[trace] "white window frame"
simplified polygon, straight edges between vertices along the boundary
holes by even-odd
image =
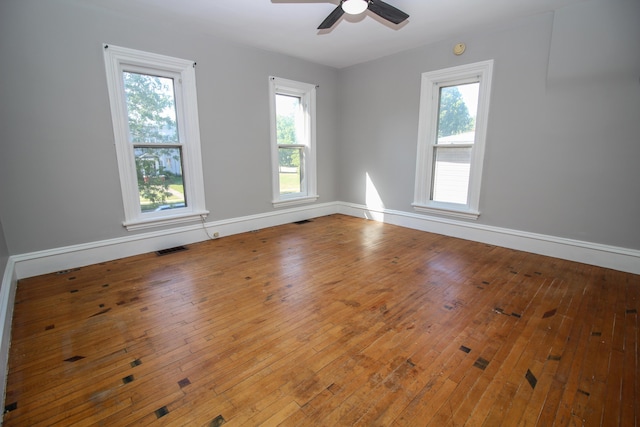
[[[318,199],[316,184],[316,85],[270,76],[269,81],[270,113],[270,133],[272,172],[272,203],[274,207],[280,207],[312,202]],[[283,148],[302,148],[303,152],[301,163],[304,173],[301,185],[301,192],[297,193],[285,194],[280,194],[279,171],[279,145],[277,141],[276,108],[276,94],[281,94],[300,97],[304,111],[305,130],[303,138],[299,145],[282,145]]]
[[[124,208],[125,219],[122,224],[128,231],[204,219],[209,212],[205,209],[204,186],[202,167],[195,72],[195,62],[127,48],[104,44],[103,47],[107,82],[117,157]],[[141,212],[133,145],[129,140],[128,119],[123,77],[125,71],[149,74],[173,79],[174,83],[176,110],[176,117],[180,139],[184,184],[187,206],[183,208],[177,208],[145,213]]]
[[[412,205],[415,210],[426,213],[440,214],[469,219],[476,219],[480,216],[479,206],[483,161],[485,148],[490,99],[493,64],[493,60],[479,62],[435,71],[422,73],[421,89],[414,201]],[[437,128],[439,116],[439,105],[440,87],[457,85],[474,82],[479,82],[478,106],[476,120],[475,139],[471,152],[471,160],[467,204],[437,202],[432,199],[432,190],[434,175],[434,159],[437,137]]]

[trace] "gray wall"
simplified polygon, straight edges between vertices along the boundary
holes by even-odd
[[[8,261],[9,255],[8,247],[7,246],[3,228],[1,220],[0,222],[0,283],[1,285],[3,275]]]
[[[136,20],[87,6],[78,1],[3,0],[0,4],[0,55],[2,62],[0,85],[0,124],[2,143],[0,162],[0,218],[5,226],[6,238],[10,253],[17,254],[130,235],[122,226],[123,211],[104,67],[102,42],[196,61],[199,112],[207,208],[212,212],[208,220],[218,220],[272,211],[268,94],[268,75],[319,84],[317,100],[318,176],[319,203],[336,200],[334,162],[336,146],[337,94],[337,70],[286,56],[242,46],[193,32],[186,26]]]
[[[590,1],[481,32],[469,34],[342,70],[340,74],[341,95],[341,151],[339,157],[339,200],[365,204],[365,178],[368,174],[387,209],[412,212],[418,121],[420,78],[422,72],[494,58],[494,74],[480,206],[481,215],[477,223],[629,248],[640,249],[640,125],[640,2],[632,0]],[[452,48],[459,40],[467,43],[467,50],[460,58],[452,54]]]
[[[185,26],[139,21],[84,5],[81,1],[3,0],[0,4],[0,56],[2,60],[0,84],[0,183],[0,217],[10,255],[131,235],[121,225],[123,214],[101,47],[103,42],[197,61],[198,94],[207,205],[213,221],[271,211],[267,76],[271,75],[318,84],[318,189],[321,203],[335,200],[365,204],[366,173],[371,178],[386,208],[412,213],[421,72],[488,59],[495,59],[493,88],[484,171],[479,223],[631,248],[640,249],[640,211],[639,170],[640,68],[640,4],[635,0],[591,0],[550,13],[467,34],[365,64],[338,70],[196,33]],[[455,58],[450,49],[460,40],[468,45],[466,54]]]

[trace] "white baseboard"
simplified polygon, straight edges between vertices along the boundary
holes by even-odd
[[[3,403],[5,401],[8,367],[9,349],[11,341],[11,328],[16,289],[17,289],[17,279],[15,273],[13,260],[10,258],[7,262],[0,287],[0,321],[3,325],[0,329],[0,394]],[[2,426],[4,410],[4,404],[0,413],[0,424]]]
[[[336,213],[335,203],[325,203],[280,210],[267,213],[196,224],[123,237],[12,256],[18,279],[94,264],[159,250],[208,240],[216,232],[222,237],[326,215]]]
[[[630,249],[516,230],[484,225],[445,218],[433,217],[401,211],[374,209],[361,205],[345,203],[339,203],[338,213],[358,217],[365,218],[413,229],[519,250],[578,262],[636,274],[640,274],[640,250]]]
[[[268,213],[241,217],[140,234],[119,238],[11,256],[6,267],[0,291],[0,320],[2,327],[0,331],[0,397],[5,394],[13,308],[18,279],[79,267],[168,248],[207,240],[216,232],[222,237],[337,213],[368,219],[418,230],[455,237],[618,270],[640,275],[640,251],[539,234],[417,214],[408,212],[368,208],[367,206],[341,202],[333,202],[280,210]]]
[[[361,205],[342,202],[333,202],[286,209],[260,214],[198,224],[118,238],[17,255],[10,258],[15,265],[15,274],[18,279],[79,267],[182,245],[205,241],[216,231],[221,237],[311,218],[340,213],[356,217],[365,218],[409,228],[510,248],[633,273],[640,274],[640,250],[629,249],[545,235],[467,222],[459,220],[434,217],[416,213],[371,208]]]

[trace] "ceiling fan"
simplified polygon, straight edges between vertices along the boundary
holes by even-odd
[[[402,11],[380,0],[341,0],[339,4],[320,25],[317,29],[329,29],[341,18],[344,13],[356,15],[362,13],[367,9],[384,19],[396,24],[400,23],[407,19],[409,15]]]

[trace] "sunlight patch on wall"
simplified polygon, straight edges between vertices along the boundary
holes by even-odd
[[[369,210],[365,214],[368,219],[372,219],[378,221],[384,221],[384,212],[385,207],[377,189],[368,173],[366,173],[366,197],[365,201],[366,205]]]

